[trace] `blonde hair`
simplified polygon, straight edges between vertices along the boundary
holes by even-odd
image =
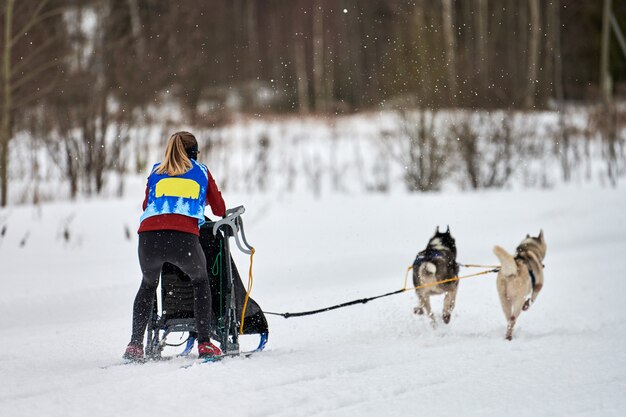
[[[192,163],[187,154],[186,149],[189,149],[197,145],[197,141],[193,134],[184,131],[173,133],[173,135],[169,138],[165,152],[165,156],[163,160],[158,166],[155,171],[158,175],[166,174],[172,176],[178,176],[183,174],[192,168]]]

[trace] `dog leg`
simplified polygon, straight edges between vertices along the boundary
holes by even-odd
[[[414,291],[417,293],[417,297],[420,301],[419,307],[418,305],[414,310],[415,314],[422,314],[426,313],[426,314],[430,319],[430,323],[434,327],[438,324],[435,320],[435,316],[430,308],[430,297],[424,294],[420,291]]]
[[[525,304],[521,309],[525,311],[528,310],[530,307],[535,301],[537,297],[543,286],[543,284],[541,283],[537,283],[533,288],[533,290],[530,298],[526,300]]]
[[[510,341],[512,340],[512,336],[513,330],[516,320],[517,319],[513,316],[512,315],[509,319],[507,327],[506,337],[505,338]]]
[[[445,324],[449,323],[451,318],[451,314],[455,306],[455,301],[458,287],[452,290],[447,292],[444,299],[444,305],[442,317]]]
[[[497,282],[497,287],[498,293],[500,300],[502,309],[506,320],[510,320],[509,319],[512,313],[512,306],[510,301],[507,295],[506,287],[506,283],[502,280],[498,279]]]
[[[424,314],[424,302],[423,297],[418,289],[417,291],[416,289],[416,294],[418,298],[418,306],[414,308],[414,314],[420,315]]]
[[[423,308],[423,312],[425,312],[429,318],[434,329],[436,326],[436,321],[434,315],[431,310],[430,300],[428,295],[424,295],[420,293],[420,298],[421,304]]]
[[[512,340],[512,335],[513,329],[515,322],[516,316],[512,315],[512,303],[507,295],[506,286],[506,282],[499,276],[497,280],[497,288],[503,312],[507,321],[507,331],[505,336],[506,340]]]
[[[520,301],[519,302],[515,302],[511,303],[512,305],[512,313],[509,319],[509,323],[507,329],[507,335],[506,339],[508,340],[512,340],[512,338],[513,328],[515,324],[517,319],[521,313],[522,310],[525,303],[524,303]]]
[[[534,303],[539,293],[542,289],[543,285],[544,284],[539,282],[534,286],[531,298],[532,302],[533,303]]]

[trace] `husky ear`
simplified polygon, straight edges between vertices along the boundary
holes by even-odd
[[[530,238],[531,237],[529,233],[528,235],[527,233],[526,238]]]
[[[439,232],[439,227],[438,225],[435,231],[435,234],[438,234]]]
[[[446,233],[450,233],[450,228],[448,224],[447,227]]]
[[[540,234],[539,232],[538,238],[540,241],[544,241],[544,238],[543,231],[544,230],[540,229]]]

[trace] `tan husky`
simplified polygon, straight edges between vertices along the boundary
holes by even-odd
[[[527,310],[536,299],[543,286],[544,279],[543,272],[543,262],[546,252],[546,245],[542,230],[537,237],[527,236],[517,248],[515,256],[511,255],[499,246],[495,246],[493,251],[500,261],[501,267],[497,277],[497,287],[503,311],[508,324],[506,335],[506,340],[512,340],[513,329],[516,321],[522,310]]]

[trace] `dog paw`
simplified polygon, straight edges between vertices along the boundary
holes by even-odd
[[[505,338],[507,341],[512,341],[512,334],[507,334]]]
[[[524,304],[522,308],[522,310],[526,311],[527,310],[529,309],[531,304],[531,300],[529,298]]]
[[[451,314],[447,313],[449,314],[443,314],[442,317],[445,324],[448,324],[450,322],[451,318]]]
[[[419,307],[415,307],[414,310],[414,314],[421,315],[425,312],[424,311],[423,308]]]

